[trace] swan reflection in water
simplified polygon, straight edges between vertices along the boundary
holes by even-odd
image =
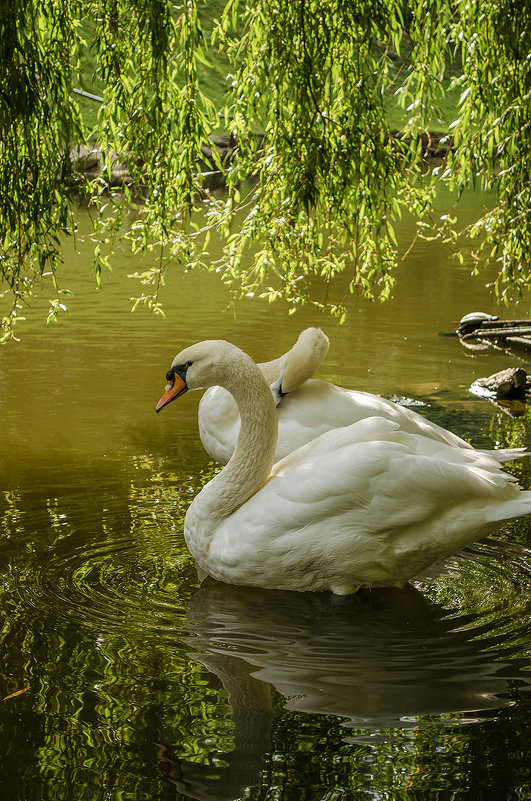
[[[464,618],[451,617],[410,585],[404,589],[363,590],[352,596],[339,597],[329,593],[300,593],[230,586],[207,579],[189,602],[187,617],[191,637],[186,640],[196,651],[190,655],[218,677],[230,697],[234,730],[234,750],[217,755],[225,765],[208,766],[183,760],[168,746],[160,745],[159,757],[182,794],[203,801],[222,801],[239,798],[245,788],[255,783],[264,766],[263,757],[270,749],[270,733],[273,720],[271,686],[284,697],[286,710],[342,717],[345,728],[376,730],[420,725],[416,717],[423,715],[474,713],[484,710],[496,710],[511,704],[510,687],[513,679],[525,684],[519,663],[507,660],[487,627],[469,632],[457,628],[465,623]],[[356,741],[345,732],[346,742]]]

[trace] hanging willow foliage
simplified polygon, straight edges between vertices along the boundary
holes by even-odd
[[[161,312],[160,287],[179,265],[187,269],[202,264],[216,268],[237,293],[287,297],[293,309],[310,301],[341,317],[345,312],[344,302],[310,299],[310,285],[317,274],[327,287],[342,272],[348,289],[385,300],[391,288],[397,253],[394,225],[404,209],[416,215],[420,234],[439,235],[461,248],[451,215],[436,222],[431,207],[438,182],[446,181],[457,196],[472,185],[496,191],[493,208],[466,233],[478,237],[477,262],[489,258],[499,261],[498,293],[530,284],[531,238],[531,3],[527,0],[412,0],[409,4],[388,0],[233,0],[199,4],[196,0],[177,5],[165,0],[16,0],[0,5],[0,270],[5,294],[12,298],[3,320],[3,339],[11,337],[23,301],[49,277],[55,289],[50,319],[64,306],[60,284],[60,244],[65,235],[75,232],[75,204],[80,197],[98,213],[93,216],[101,240],[114,234],[129,239],[134,250],[160,249],[156,265],[139,276],[144,292],[136,301]],[[427,134],[448,87],[461,90],[458,110],[448,132],[452,145],[441,167],[428,171],[423,158]],[[221,127],[237,142],[227,165],[212,147],[213,166],[226,171],[227,193],[220,199],[205,189],[198,156]],[[86,128],[74,90],[85,83],[87,54],[94,58],[103,96],[95,131]],[[71,156],[72,148],[88,141],[96,142],[106,156],[101,174],[90,181]],[[225,99],[218,109],[205,87],[220,62],[229,64]],[[224,259],[211,265],[204,241],[211,230],[225,237]],[[115,164],[126,165],[133,185],[108,194],[108,179]],[[403,109],[401,131],[390,132],[389,108]],[[105,261],[97,247],[94,264],[98,278]],[[134,224],[123,227],[123,216],[134,205]]]

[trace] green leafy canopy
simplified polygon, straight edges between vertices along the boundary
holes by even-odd
[[[3,319],[3,339],[10,338],[25,299],[48,277],[55,288],[49,320],[65,307],[60,278],[60,247],[64,236],[75,232],[75,204],[81,200],[90,206],[100,241],[116,236],[129,239],[133,250],[160,249],[154,267],[137,275],[144,293],[136,300],[161,313],[160,289],[176,264],[187,270],[202,264],[216,269],[237,294],[287,298],[292,309],[313,302],[342,318],[346,302],[309,294],[314,277],[327,286],[341,273],[346,291],[384,299],[389,295],[398,258],[394,225],[404,210],[416,215],[419,235],[438,235],[461,248],[451,215],[435,220],[432,198],[440,181],[447,183],[456,198],[471,185],[496,192],[492,209],[465,234],[479,237],[476,258],[499,261],[498,293],[529,285],[531,256],[531,3],[527,0],[412,0],[408,5],[389,0],[225,0],[218,2],[173,4],[163,0],[18,0],[0,5],[0,288],[12,299]],[[451,145],[441,165],[431,170],[424,161],[426,133],[447,127]],[[99,146],[104,154],[103,170],[90,179],[71,155],[72,148],[88,142]],[[199,157],[212,151],[212,169],[224,169],[227,191],[220,198],[205,188]],[[102,100],[95,125],[86,123],[75,89],[101,87]],[[209,139],[221,127],[235,145],[225,165]],[[210,264],[206,247],[211,231],[225,238],[222,262]],[[109,193],[109,177],[115,164],[125,165],[132,182]],[[446,93],[459,91],[460,98],[453,120],[440,120]],[[221,65],[227,67],[221,94],[211,90]],[[98,246],[94,255],[97,278],[106,264]],[[123,225],[124,214],[134,206],[134,224]],[[390,120],[399,118],[399,131],[391,131]]]

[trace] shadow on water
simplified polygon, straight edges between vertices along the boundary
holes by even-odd
[[[246,787],[255,783],[264,767],[265,754],[270,750],[274,718],[272,688],[284,698],[284,709],[308,714],[341,717],[345,743],[364,743],[384,731],[430,725],[431,716],[446,716],[445,725],[478,721],[478,713],[493,712],[515,704],[515,694],[531,684],[520,669],[531,666],[531,660],[511,660],[486,630],[478,641],[461,625],[466,619],[452,616],[414,588],[362,591],[354,596],[338,597],[328,594],[304,594],[227,586],[208,579],[189,600],[187,618],[193,657],[220,680],[229,697],[234,727],[233,751],[218,754],[212,766],[181,759],[169,744],[159,744],[159,755],[171,779],[185,796],[203,801],[238,799]]]

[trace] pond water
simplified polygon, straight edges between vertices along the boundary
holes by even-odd
[[[199,582],[183,540],[183,517],[191,499],[218,468],[202,450],[197,431],[198,392],[187,396],[158,416],[153,413],[173,357],[185,345],[204,338],[227,338],[262,361],[288,349],[304,326],[320,325],[331,338],[330,350],[318,376],[342,385],[417,402],[416,410],[483,447],[529,444],[529,415],[522,409],[504,410],[469,393],[474,379],[525,361],[499,351],[467,351],[451,333],[465,312],[498,310],[485,285],[487,276],[470,279],[470,264],[456,265],[442,244],[418,242],[402,266],[392,300],[380,306],[353,296],[346,324],[341,327],[310,309],[289,317],[284,306],[253,299],[225,312],[229,296],[213,274],[169,275],[165,296],[165,319],[130,312],[129,296],[137,290],[125,276],[138,268],[133,257],[119,252],[101,291],[93,290],[90,243],[83,218],[75,249],[65,244],[65,284],[74,291],[69,313],[56,326],[44,327],[45,301],[36,301],[20,331],[23,339],[0,350],[0,542],[2,637],[0,672],[0,730],[4,739],[0,797],[6,801],[88,801],[132,799],[278,799],[531,798],[531,520],[507,524],[497,535],[449,561],[445,573],[402,590],[363,591],[351,597],[252,590]],[[477,215],[479,197],[469,195],[460,206],[463,219]],[[508,468],[531,489],[530,466],[518,461]],[[407,249],[415,229],[406,220],[400,232],[400,247]],[[499,312],[526,316],[527,304]]]

